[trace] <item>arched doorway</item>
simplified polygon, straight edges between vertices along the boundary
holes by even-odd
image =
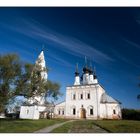
[[[83,108],[81,108],[80,115],[81,120],[82,119],[86,118],[86,110]]]

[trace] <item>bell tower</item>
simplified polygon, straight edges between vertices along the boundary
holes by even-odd
[[[43,48],[37,59],[35,63],[35,66],[39,65],[38,66],[40,67],[41,75],[42,79],[43,79],[47,80],[48,76],[46,69],[45,59],[44,54]]]

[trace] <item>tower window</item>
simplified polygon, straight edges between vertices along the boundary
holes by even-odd
[[[82,95],[81,93],[80,98],[83,99],[83,94]]]
[[[91,108],[90,111],[90,115],[93,115],[93,108]]]
[[[116,114],[116,110],[113,110],[113,114]]]
[[[87,96],[88,99],[90,99],[90,93],[88,93]]]
[[[76,113],[76,109],[74,107],[73,109],[73,115],[77,114]]]

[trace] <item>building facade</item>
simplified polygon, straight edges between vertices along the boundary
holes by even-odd
[[[66,89],[66,97],[65,101],[58,104],[54,106],[50,104],[48,106],[45,102],[45,93],[40,94],[42,95],[37,95],[36,93],[32,94],[34,95],[28,99],[28,105],[21,106],[20,111],[20,118],[23,119],[32,119],[47,118],[48,112],[50,113],[50,109],[54,117],[58,118],[62,117],[62,118],[83,119],[121,119],[121,107],[120,102],[117,101],[107,94],[105,90],[98,81],[96,73],[95,68],[92,71],[92,66],[88,67],[85,61],[85,66],[83,67],[83,71],[81,77],[78,71],[78,64],[76,67],[74,84],[71,86],[67,86]],[[41,77],[47,81],[48,75],[46,71],[43,70],[46,69],[45,60],[43,51],[42,50],[36,61],[35,65],[39,65],[41,68]]]
[[[114,99],[106,93],[105,89],[102,87],[98,81],[96,74],[95,69],[93,71],[91,65],[89,68],[86,64],[85,67],[83,69],[83,73],[81,77],[79,76],[78,67],[77,65],[76,68],[74,85],[66,87],[66,97],[65,101],[56,105],[55,107],[54,114],[55,112],[55,117],[62,117],[67,118],[82,119],[84,118],[89,119],[121,119],[121,109],[120,102]]]

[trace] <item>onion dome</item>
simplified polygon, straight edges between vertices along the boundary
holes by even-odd
[[[89,73],[89,69],[87,65],[87,59],[85,55],[85,67],[84,65],[83,70],[84,74],[87,73]]]
[[[87,66],[83,68],[83,72],[85,73],[89,73],[89,71],[90,71],[88,67]]]

